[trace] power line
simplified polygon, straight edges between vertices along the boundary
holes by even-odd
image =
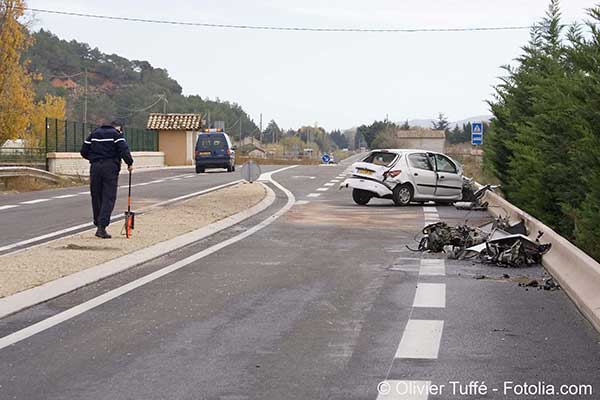
[[[466,32],[528,30],[534,27],[532,25],[524,26],[475,27],[443,28],[342,28],[322,27],[278,26],[234,24],[191,22],[168,20],[151,19],[131,17],[124,17],[53,10],[23,7],[24,11],[79,17],[109,20],[169,25],[190,26],[212,28],[250,30],[283,31],[322,32],[347,32],[370,33],[412,33],[435,32]]]

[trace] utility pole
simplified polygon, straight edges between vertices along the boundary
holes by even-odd
[[[162,95],[163,105],[163,113],[166,114],[167,112],[167,105],[168,101],[166,97],[166,95]]]
[[[260,127],[259,138],[259,142],[263,143],[262,142],[262,135],[263,131],[262,126],[262,113],[260,113]]]
[[[239,141],[241,147],[242,144],[242,125],[243,123],[241,117],[240,118],[239,123],[240,121],[239,130]]]
[[[84,127],[86,123],[87,125],[87,118],[88,98],[88,72],[87,68],[85,68],[84,79],[84,115],[83,117]]]

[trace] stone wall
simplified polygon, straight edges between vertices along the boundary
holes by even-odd
[[[89,162],[81,157],[80,153],[64,152],[47,153],[48,168],[49,172],[65,175],[74,175],[89,176]],[[134,159],[134,166],[136,169],[151,168],[161,168],[165,166],[165,157],[163,152],[131,152]],[[122,163],[122,169],[126,168],[125,163]]]

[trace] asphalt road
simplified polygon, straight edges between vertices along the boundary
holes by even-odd
[[[91,223],[91,201],[88,186],[81,186],[68,188],[29,192],[0,194],[0,254],[15,251],[9,246],[69,228]],[[158,203],[240,179],[239,172],[228,173],[220,169],[209,170],[205,173],[196,174],[192,168],[175,168],[150,171],[134,171],[132,179],[133,188],[132,193],[133,209],[138,210]],[[122,173],[119,180],[120,186],[113,216],[122,215],[127,206],[127,175]],[[118,232],[122,226],[116,223],[109,231]],[[277,168],[273,166],[263,166],[262,170],[266,172]]]
[[[297,167],[276,174],[272,177],[292,192],[297,204],[279,219],[250,236],[171,273],[0,351],[0,399],[405,399],[423,399],[428,397],[378,396],[377,385],[383,381],[394,389],[398,384],[418,386],[424,381],[446,386],[441,395],[430,395],[429,399],[597,399],[600,388],[600,336],[580,314],[562,291],[547,292],[517,286],[518,279],[542,278],[541,268],[503,269],[460,261],[448,261],[441,255],[422,255],[406,249],[425,223],[439,218],[453,222],[487,220],[486,213],[465,213],[446,206],[393,207],[389,201],[375,201],[365,208],[353,205],[349,191],[335,189],[344,167]],[[272,207],[238,226],[122,274],[1,320],[0,337],[6,336],[162,268],[247,231],[284,206],[289,198],[273,185],[278,198]],[[592,396],[525,396],[513,391],[525,384],[592,385]],[[466,387],[472,381],[485,381],[489,391],[487,395],[453,393],[452,380]],[[512,381],[515,388],[504,395],[504,383]]]

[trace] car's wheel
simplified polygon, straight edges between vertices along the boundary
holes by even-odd
[[[233,171],[232,166],[227,166],[226,168],[227,172],[232,172]]]
[[[404,206],[409,205],[413,197],[413,190],[411,184],[402,184],[404,185],[399,185],[394,188],[393,193],[393,199],[394,203],[398,206]]]
[[[235,169],[235,164],[231,166],[231,171],[234,172],[235,172],[236,168]]]
[[[203,173],[205,172],[205,168],[204,167],[196,166],[196,173]]]
[[[353,189],[352,196],[355,203],[359,205],[367,205],[373,196],[369,191],[358,189]]]

